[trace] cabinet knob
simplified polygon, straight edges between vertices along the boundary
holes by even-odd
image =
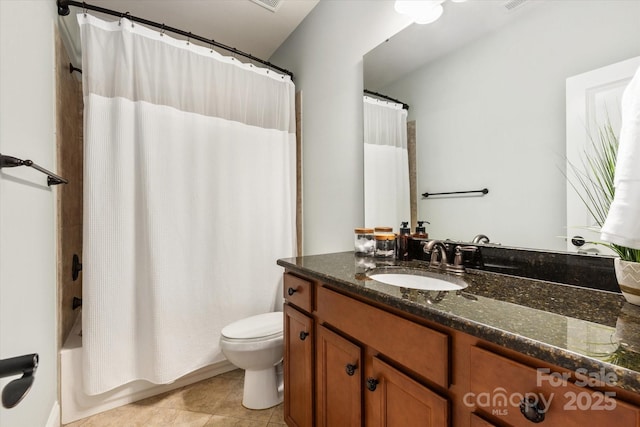
[[[287,291],[288,295],[291,296],[297,291],[297,290],[291,287],[289,287]]]
[[[300,339],[300,340],[304,341],[309,334],[308,332],[302,331],[301,331],[299,335]]]
[[[371,391],[375,391],[379,382],[377,379],[370,377],[366,379],[366,385],[367,389]]]
[[[545,420],[545,414],[546,410],[542,405],[539,399],[532,396],[528,396],[523,399],[520,404],[520,410],[524,417],[528,420],[534,423],[539,423]]]
[[[357,367],[353,364],[347,364],[345,368],[345,370],[348,376],[353,376]]]

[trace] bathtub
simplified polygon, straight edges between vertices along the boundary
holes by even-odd
[[[81,314],[79,314],[71,331],[60,352],[60,378],[61,420],[63,425],[104,411],[194,383],[235,369],[233,365],[225,360],[195,371],[181,378],[170,384],[162,385],[153,384],[142,380],[129,383],[108,392],[93,396],[87,395],[83,392],[82,375],[82,359]]]

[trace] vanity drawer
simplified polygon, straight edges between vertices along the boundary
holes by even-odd
[[[584,386],[577,385],[562,379],[561,374],[537,369],[517,362],[484,349],[472,346],[470,350],[470,393],[465,396],[464,404],[470,406],[475,405],[478,412],[484,413],[515,427],[529,427],[533,424],[520,412],[519,403],[523,396],[531,396],[544,405],[544,426],[573,427],[616,425],[616,427],[637,427],[640,420],[640,408],[631,405]]]
[[[309,281],[296,276],[290,273],[284,273],[284,284],[283,288],[285,300],[305,311],[310,313],[312,310],[313,283]]]
[[[355,339],[364,343],[384,355],[429,380],[443,387],[449,387],[449,360],[448,356],[449,342],[449,337],[444,334],[338,293],[323,287],[317,287],[316,298],[316,304],[317,316],[320,321],[329,324]]]

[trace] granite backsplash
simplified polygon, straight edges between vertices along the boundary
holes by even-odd
[[[582,254],[563,252],[554,252],[532,249],[511,247],[489,244],[477,244],[478,253],[474,254],[465,251],[464,266],[469,268],[521,277],[621,293],[615,277],[613,257],[601,255]],[[409,246],[409,253],[410,259],[428,261],[430,256],[424,253],[421,239],[411,239]],[[453,260],[453,255],[456,245],[468,246],[470,243],[448,241],[444,241],[449,255],[449,260]]]

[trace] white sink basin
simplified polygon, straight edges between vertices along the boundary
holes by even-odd
[[[368,277],[379,282],[395,286],[421,290],[438,291],[454,291],[466,288],[467,284],[460,279],[456,280],[447,280],[435,277],[427,272],[414,273],[390,271],[381,271],[379,272],[371,272],[371,274],[367,274]]]

